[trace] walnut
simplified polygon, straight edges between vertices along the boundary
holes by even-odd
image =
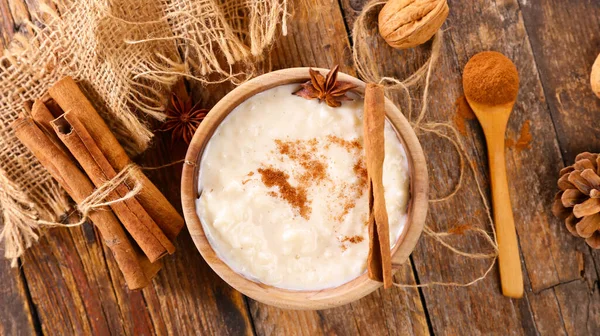
[[[424,43],[430,39],[440,28],[448,16],[449,8],[446,0],[389,0],[381,10],[379,14],[379,32],[389,45],[398,49],[402,49],[411,48]]]
[[[598,55],[592,67],[590,78],[591,86],[594,93],[600,98],[600,55]]]

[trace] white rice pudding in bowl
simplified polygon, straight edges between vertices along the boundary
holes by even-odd
[[[196,207],[206,236],[215,253],[234,271],[253,281],[289,290],[319,290],[339,286],[356,278],[366,271],[369,247],[368,226],[368,186],[363,144],[363,99],[351,93],[352,101],[344,101],[341,107],[333,108],[316,100],[307,100],[291,94],[299,88],[297,84],[278,86],[252,96],[237,106],[219,125],[203,152],[198,179],[200,196],[196,201]],[[390,243],[393,248],[406,223],[409,192],[409,171],[406,153],[391,124],[386,119],[385,132],[385,159],[383,169],[383,180],[390,230]]]

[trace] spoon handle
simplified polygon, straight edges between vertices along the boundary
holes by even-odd
[[[499,266],[502,291],[505,296],[515,298],[521,298],[523,295],[523,278],[516,232],[511,204],[506,171],[504,134],[499,133],[487,137],[487,141],[490,171],[494,220],[499,251]]]

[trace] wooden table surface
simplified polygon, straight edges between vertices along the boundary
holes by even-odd
[[[445,26],[443,54],[432,79],[428,121],[453,122],[456,99],[462,94],[461,72],[469,57],[482,50],[501,51],[516,63],[521,79],[519,98],[509,123],[508,138],[517,139],[524,124],[529,121],[533,138],[528,148],[509,148],[507,154],[508,173],[525,279],[525,298],[517,300],[501,296],[497,266],[485,280],[470,287],[440,287],[380,290],[350,305],[323,311],[291,311],[274,308],[249,299],[224,283],[204,262],[185,229],[178,239],[176,255],[166,258],[164,267],[152,285],[142,291],[128,291],[112,257],[90,224],[76,229],[53,229],[22,257],[21,267],[13,270],[5,260],[0,261],[0,335],[44,333],[50,335],[114,334],[315,335],[323,334],[408,335],[477,335],[481,334],[600,335],[600,252],[589,249],[582,240],[572,237],[550,211],[559,170],[582,151],[600,152],[600,102],[589,89],[589,70],[600,49],[600,0],[449,0],[450,14]],[[351,58],[352,37],[348,33],[365,0],[320,0],[309,10],[299,8],[289,22],[289,36],[280,38],[270,53],[274,69],[301,66],[330,67],[339,63],[342,71],[356,75]],[[433,282],[468,282],[484,272],[489,260],[469,260],[455,255],[430,238],[422,237],[408,264],[395,275],[395,281],[409,284]],[[463,223],[490,230],[482,201],[478,195],[471,172],[466,173],[464,188],[448,202],[431,204],[427,225],[436,230],[448,230]],[[448,193],[458,180],[458,156],[447,141],[432,135],[420,136],[429,163],[432,198]],[[371,48],[381,72],[402,78],[422,64],[428,53],[428,46],[401,52],[375,40]],[[52,0],[0,0],[2,42],[6,45],[15,31],[28,32],[24,20],[38,17],[41,2],[51,5]],[[489,202],[489,186],[483,132],[476,121],[468,121],[462,140]],[[179,208],[179,168],[152,172],[151,177]],[[171,150],[160,140],[139,162],[155,166],[183,157],[183,149]],[[229,85],[203,88],[193,85],[195,96],[210,107],[230,89]],[[486,250],[484,239],[458,234],[447,241],[466,251]]]

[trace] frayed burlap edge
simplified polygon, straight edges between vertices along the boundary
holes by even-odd
[[[183,76],[208,84],[229,81],[239,83],[255,75],[253,64],[276,37],[279,26],[285,34],[288,14],[288,0],[232,0],[225,3],[214,0],[199,1],[193,0],[57,0],[55,9],[42,3],[40,9],[45,19],[35,18],[46,25],[43,29],[28,23],[35,36],[29,39],[17,33],[11,46],[0,59],[0,206],[4,226],[0,234],[0,241],[4,241],[4,255],[16,266],[18,257],[40,236],[40,222],[56,222],[69,208],[69,202],[64,192],[26,148],[18,141],[9,125],[23,112],[24,102],[41,98],[51,85],[64,76],[71,76],[76,79],[128,153],[134,155],[146,149],[153,136],[146,123],[146,118],[165,119],[164,108],[170,86]],[[242,70],[235,73],[234,66]]]

